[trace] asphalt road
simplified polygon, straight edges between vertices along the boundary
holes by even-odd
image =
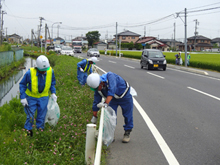
[[[219,87],[220,73],[215,73],[209,72],[209,75],[203,74],[201,69],[199,74],[193,70],[189,71],[169,65],[166,71],[158,70],[152,70],[140,69],[140,60],[135,60],[102,55],[96,65],[107,72],[111,71],[121,76],[133,86],[137,92],[138,96],[134,98],[134,127],[131,136],[131,140],[127,145],[121,142],[124,132],[123,127],[124,121],[119,109],[118,114],[117,125],[115,135],[115,141],[109,147],[108,165],[162,165],[171,164],[175,165],[179,164],[184,165],[220,165],[220,159],[220,96]],[[85,58],[86,54],[76,54]]]

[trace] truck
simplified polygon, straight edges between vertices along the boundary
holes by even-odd
[[[82,53],[82,48],[83,44],[82,46],[82,41],[74,41],[72,42],[72,46],[73,48],[75,53]]]

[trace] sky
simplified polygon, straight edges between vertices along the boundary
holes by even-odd
[[[10,35],[16,33],[24,38],[22,39],[31,38],[31,29],[33,29],[36,36],[40,22],[40,17],[45,18],[42,21],[41,34],[44,38],[45,34],[45,25],[48,26],[50,34],[54,38],[58,36],[67,40],[71,40],[78,36],[84,36],[90,31],[97,31],[101,34],[100,39],[112,39],[116,33],[116,22],[117,24],[117,33],[123,32],[124,30],[128,30],[143,36],[152,36],[161,39],[175,39],[183,42],[185,37],[185,24],[187,28],[187,38],[195,35],[195,28],[198,34],[211,39],[220,37],[220,0],[169,0],[163,1],[135,0],[19,0],[0,0],[2,5],[2,10],[7,14],[3,14],[3,30],[5,34]],[[187,12],[186,22],[185,20],[185,8]]]

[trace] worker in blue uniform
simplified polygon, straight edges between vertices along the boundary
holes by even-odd
[[[87,73],[88,71],[91,75],[92,71],[92,64],[96,64],[94,63],[98,61],[97,58],[98,57],[92,57],[88,59],[83,59],[83,60],[77,63],[77,78],[79,82],[82,85],[80,86],[84,86],[86,82],[87,77]]]
[[[34,116],[37,108],[36,127],[38,129],[44,129],[45,117],[46,117],[48,100],[49,100],[49,91],[51,91],[51,95],[52,99],[56,102],[57,101],[56,90],[55,86],[56,82],[54,72],[52,68],[50,66],[49,61],[47,57],[43,55],[41,55],[37,58],[36,63],[36,67],[33,67],[28,70],[23,77],[20,83],[19,84],[20,92],[20,96],[21,102],[24,107],[25,112],[27,116],[24,128],[28,130],[28,134],[29,136],[33,136],[32,126],[34,123]]]
[[[114,108],[116,115],[117,113],[117,109],[119,105],[122,109],[122,113],[124,117],[124,119],[125,125],[123,126],[125,131],[124,136],[122,142],[127,144],[130,140],[130,132],[132,131],[133,125],[133,99],[131,94],[130,93],[130,87],[129,85],[123,78],[116,74],[111,72],[107,72],[109,73],[103,74],[101,77],[99,74],[95,73],[90,74],[87,79],[87,84],[91,89],[95,91],[94,93],[93,110],[93,116],[91,122],[96,124],[97,120],[97,113],[101,107],[105,107],[110,106],[113,110]],[[101,102],[103,96],[104,99],[105,97],[105,103]]]

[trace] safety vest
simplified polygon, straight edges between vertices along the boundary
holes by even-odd
[[[52,69],[50,66],[50,68],[47,72],[46,74],[46,78],[45,87],[42,93],[39,93],[38,88],[38,78],[36,74],[37,74],[37,69],[34,68],[30,68],[31,78],[31,91],[27,88],[25,92],[26,92],[27,95],[32,97],[39,98],[47,96],[49,96],[49,90],[51,86],[52,78]]]
[[[191,58],[189,54],[187,57],[187,59],[190,59]]]
[[[87,62],[86,65],[84,69],[84,73],[87,69],[87,68],[89,64],[88,72],[90,70],[91,66],[88,62],[88,60],[86,58]]]
[[[128,91],[130,87],[130,84],[129,86],[128,82],[125,81],[127,86],[125,90],[120,96],[115,94],[114,95],[115,98],[118,99],[125,97],[124,96]],[[106,98],[102,92],[100,91],[98,91],[98,92],[102,97],[106,99]]]

